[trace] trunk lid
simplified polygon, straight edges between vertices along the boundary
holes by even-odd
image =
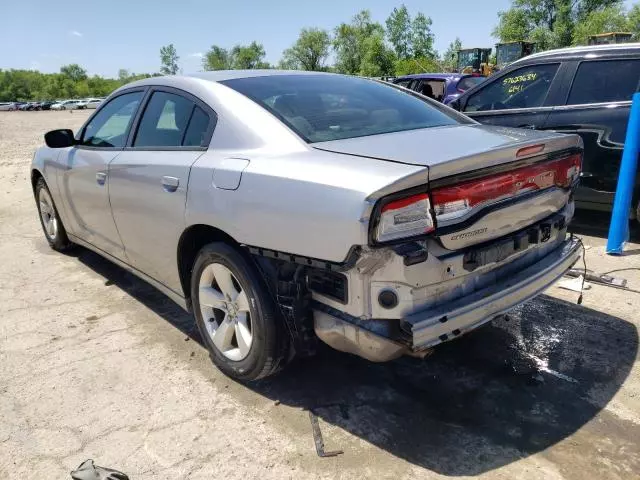
[[[314,148],[326,151],[372,158],[381,160],[428,167],[430,181],[470,171],[488,168],[515,161],[517,150],[529,145],[545,144],[544,153],[581,146],[580,138],[575,135],[564,135],[551,132],[473,124],[436,127],[316,143],[312,144]]]

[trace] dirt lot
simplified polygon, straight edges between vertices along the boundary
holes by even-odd
[[[554,287],[504,320],[441,348],[427,360],[403,359],[381,366],[325,349],[314,359],[296,362],[277,378],[248,386],[233,383],[211,365],[189,316],[150,286],[82,248],[66,256],[50,251],[41,232],[28,178],[30,161],[46,130],[62,127],[78,128],[87,117],[87,112],[0,112],[0,477],[4,479],[62,479],[86,457],[128,473],[132,479],[190,479],[385,478],[401,479],[479,476],[485,478],[579,479],[640,478],[640,367],[638,363],[639,294],[595,285],[586,293],[583,305],[576,305],[577,294]],[[603,218],[586,215],[579,220],[587,249],[587,267],[599,272],[640,266],[640,244],[629,245],[627,256],[613,258],[603,255]],[[307,409],[317,412],[328,449],[344,449],[342,456],[323,459],[316,456]],[[640,269],[617,272],[640,291]]]

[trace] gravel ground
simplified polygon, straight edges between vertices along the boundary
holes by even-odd
[[[576,305],[576,293],[554,287],[500,321],[458,341],[446,344],[425,360],[403,359],[381,366],[324,348],[315,358],[294,363],[277,378],[246,386],[230,381],[212,366],[188,315],[153,288],[87,250],[78,249],[68,256],[50,251],[41,232],[29,182],[29,162],[45,131],[55,128],[79,128],[88,112],[0,112],[0,477],[4,479],[63,479],[86,458],[128,473],[132,479],[285,479],[289,478],[400,479],[480,476],[495,479],[619,479],[640,478],[640,369],[638,365],[638,334],[640,294],[595,285],[586,292],[583,305]],[[627,255],[613,258],[603,254],[603,220],[586,213],[576,225],[587,246],[587,267],[598,272],[640,266],[640,244],[629,244]],[[321,459],[315,453],[307,409],[318,414],[327,449],[344,449],[343,456]],[[640,271],[628,270],[616,273],[640,291]]]

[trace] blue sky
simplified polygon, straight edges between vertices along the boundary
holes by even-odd
[[[79,62],[91,74],[114,76],[121,67],[137,73],[159,71],[159,50],[162,45],[174,43],[180,57],[180,65],[185,73],[200,70],[200,55],[213,44],[229,48],[237,43],[262,42],[265,47],[268,61],[277,62],[283,50],[293,43],[302,27],[315,26],[331,30],[338,24],[349,19],[361,9],[369,8],[374,19],[382,23],[394,7],[403,1],[369,0],[325,0],[306,2],[302,0],[185,0],[173,1],[111,0],[104,2],[85,0],[1,0],[3,4],[0,32],[0,68],[29,68],[49,72],[59,71],[60,65]],[[452,0],[446,1],[404,0],[411,14],[421,11],[432,18],[437,50],[442,52],[457,35],[465,46],[494,46],[491,32],[497,21],[497,12],[509,8],[510,0]]]

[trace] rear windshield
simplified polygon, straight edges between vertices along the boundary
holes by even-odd
[[[275,75],[227,80],[221,83],[243,94],[276,115],[308,142],[320,142],[425,128],[464,123],[466,118],[433,105],[418,97],[387,84],[361,78],[336,75]]]

